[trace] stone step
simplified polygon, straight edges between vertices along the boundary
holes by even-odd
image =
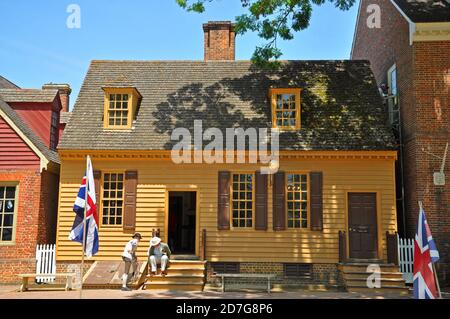
[[[193,282],[169,282],[165,281],[159,282],[146,282],[143,287],[143,289],[148,290],[173,290],[196,291],[203,291],[204,283],[202,279],[201,281]]]

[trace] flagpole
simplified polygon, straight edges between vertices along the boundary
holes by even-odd
[[[439,299],[442,299],[441,291],[439,283],[439,281],[436,270],[434,263],[432,263],[433,271],[436,283],[436,285],[438,293]]]
[[[84,206],[83,221],[83,225],[82,254],[80,274],[80,293],[79,298],[82,299],[83,283],[83,279],[84,259],[85,251],[86,231],[86,213],[87,207],[88,187],[88,164],[89,156],[88,154],[86,158],[85,185],[85,201]]]

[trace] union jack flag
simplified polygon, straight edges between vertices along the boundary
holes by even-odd
[[[435,299],[437,296],[437,292],[433,266],[433,264],[439,260],[439,254],[434,241],[422,206],[420,204],[420,208],[417,232],[415,236],[414,247],[414,279],[413,283],[414,291],[414,298],[419,299]]]
[[[95,190],[95,184],[93,174],[92,164],[89,155],[87,158],[87,169],[82,181],[73,209],[76,214],[74,222],[69,237],[70,240],[83,244],[83,230],[84,210],[86,204],[86,230],[85,243],[84,247],[86,256],[91,257],[97,253],[99,249],[98,226],[98,217]],[[87,196],[85,195],[87,190]],[[87,204],[85,203],[87,198]]]

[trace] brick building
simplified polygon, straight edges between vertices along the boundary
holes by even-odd
[[[450,139],[450,7],[449,1],[361,0],[352,49],[352,59],[364,59],[369,60],[380,89],[384,95],[387,114],[400,146],[400,155],[397,170],[397,190],[399,221],[399,231],[409,237],[414,236],[419,209],[417,201],[422,201],[432,233],[436,240],[441,257],[438,267],[438,272],[441,278],[441,285],[448,285],[450,277],[450,228],[450,197],[449,186],[450,166],[447,161],[445,168],[445,185],[436,185],[432,175],[440,170],[443,156],[446,144]],[[380,28],[370,26],[375,25],[374,4],[380,8]]]
[[[42,90],[30,89],[22,89],[0,76],[0,283],[16,282],[18,273],[27,273],[35,271],[35,250],[37,244],[55,244],[60,160],[56,150],[60,133],[60,113],[62,109],[67,110],[68,96],[70,89],[67,85],[46,85]]]

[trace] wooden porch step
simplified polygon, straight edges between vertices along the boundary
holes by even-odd
[[[352,264],[348,263],[346,264],[340,264],[338,267],[341,271],[346,272],[366,272],[369,265],[372,265],[369,263],[358,263]],[[383,272],[394,272],[396,273],[400,271],[399,266],[392,264],[377,264],[380,268],[382,273]]]
[[[175,268],[171,267],[167,269],[168,276],[171,275],[177,276],[188,275],[200,275],[204,276],[205,269],[199,268],[187,268],[189,267],[181,268]],[[147,275],[147,278],[151,277],[149,276],[151,275]],[[160,272],[159,268],[158,271],[159,272]]]
[[[186,281],[174,282],[170,281],[170,282],[166,281],[156,282],[146,282],[143,287],[143,289],[148,290],[170,290],[199,291],[203,291],[204,284],[203,280],[198,280],[200,281],[190,282]]]
[[[354,285],[356,286],[347,287],[347,291],[349,292],[368,293],[377,293],[381,294],[390,293],[402,295],[410,295],[410,290],[406,287],[390,287],[372,288],[368,288],[365,284],[364,286]]]
[[[202,261],[184,260],[171,260],[169,264],[168,270],[181,269],[187,269],[185,268],[194,269],[199,269],[204,270],[206,265],[206,261]]]
[[[363,272],[343,272],[342,274],[344,278],[349,280],[352,279],[357,280],[355,279],[366,280],[371,274],[372,273]],[[394,279],[403,281],[403,274],[399,272],[380,272],[381,280],[390,279]]]
[[[158,275],[154,276],[147,276],[147,283],[152,283],[169,282],[173,283],[182,282],[187,282],[194,283],[203,282],[204,278],[205,278],[204,274],[196,275],[177,275],[169,274],[165,276]]]
[[[397,287],[406,288],[404,280],[394,279],[389,278],[387,279],[381,279],[380,282],[381,287],[379,288],[390,287]],[[366,280],[354,279],[345,279],[347,289],[348,287],[359,286],[363,286],[367,287],[367,285]]]

